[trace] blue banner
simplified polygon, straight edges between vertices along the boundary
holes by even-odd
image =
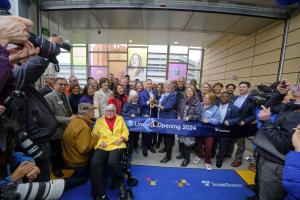
[[[130,132],[156,133],[169,134],[184,136],[198,136],[229,137],[244,137],[248,136],[255,135],[257,129],[255,124],[246,125],[241,127],[242,126],[235,126],[230,128],[223,126],[216,126],[209,124],[205,124],[198,121],[187,121],[175,119],[159,118],[124,118],[125,121]]]

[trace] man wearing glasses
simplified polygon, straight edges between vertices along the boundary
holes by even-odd
[[[55,134],[51,136],[51,142],[50,140],[51,148],[51,161],[53,174],[58,178],[63,176],[63,173],[61,171],[62,166],[61,145],[61,139],[63,135],[65,129],[69,122],[73,119],[77,117],[76,115],[72,115],[72,110],[67,97],[65,93],[67,86],[67,82],[65,78],[59,78],[59,77],[55,79],[54,84],[54,90],[50,93],[45,96],[45,98],[49,105],[52,111],[53,111],[58,122],[58,125],[57,130]]]

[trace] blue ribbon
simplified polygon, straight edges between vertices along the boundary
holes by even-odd
[[[255,135],[257,129],[255,124],[246,125],[241,127],[242,126],[234,126],[229,128],[224,126],[216,126],[209,124],[205,124],[198,121],[187,121],[175,119],[159,118],[144,118],[138,117],[136,118],[124,118],[125,121],[130,132],[154,133],[169,134],[177,135],[182,136],[188,136],[193,137],[198,136],[205,137],[209,136],[216,137],[244,137],[248,136]]]

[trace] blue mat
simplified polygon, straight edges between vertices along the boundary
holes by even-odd
[[[234,170],[216,170],[208,171],[204,169],[171,168],[165,167],[135,166],[132,166],[132,172],[134,176],[138,178],[139,182],[138,186],[134,187],[133,190],[136,200],[194,200],[204,199],[213,200],[222,200],[226,199],[235,200],[242,200],[247,196],[252,196],[253,192],[246,188],[246,184],[236,173]],[[89,181],[87,183],[77,188],[75,188],[65,193],[62,198],[64,200],[74,200],[91,199],[91,187]],[[111,200],[116,200],[118,196],[118,190],[112,191],[108,190],[107,193]]]

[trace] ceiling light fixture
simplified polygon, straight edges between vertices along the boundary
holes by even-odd
[[[127,41],[130,43],[131,43],[134,41],[132,40]]]
[[[175,41],[174,44],[178,44],[180,42]]]

